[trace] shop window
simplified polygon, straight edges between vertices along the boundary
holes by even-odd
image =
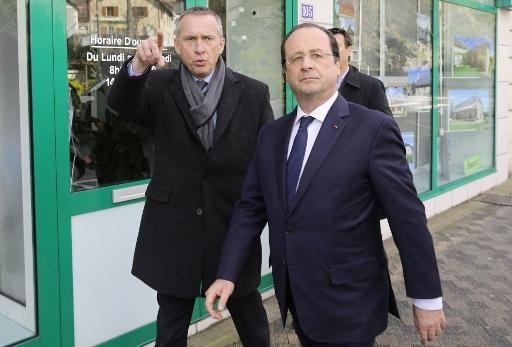
[[[166,67],[178,67],[179,61],[173,49],[174,22],[185,8],[184,1],[166,1],[166,6],[162,6],[150,0],[140,0],[134,8],[129,0],[109,0],[109,6],[100,7],[102,16],[124,18],[124,20],[106,22],[96,15],[97,1],[75,0],[71,11],[88,8],[88,15],[68,15],[68,78],[69,98],[68,109],[69,121],[70,165],[71,191],[77,191],[150,178],[152,160],[152,136],[146,129],[120,119],[106,108],[106,96],[123,62],[133,55],[138,44],[150,35],[154,35],[158,29],[164,31],[164,57],[166,61]]]
[[[439,159],[438,178],[439,186],[489,168],[493,167],[494,129],[495,113],[494,109],[495,39],[496,21],[495,14],[447,3],[440,3],[440,59],[439,110],[439,134],[438,153]]]
[[[389,104],[400,128],[407,153],[406,154],[417,191],[421,193],[431,189],[432,157],[432,67],[432,1],[428,0],[419,2],[414,1],[386,0],[384,11],[384,44],[381,61]],[[400,12],[400,16],[395,15]]]
[[[352,36],[352,55],[349,63],[365,73],[374,76],[380,76],[380,0],[363,1],[359,0],[337,0],[335,2],[333,26],[345,29]]]
[[[417,190],[420,194],[431,189],[432,119],[431,107],[432,103],[432,33],[431,26],[432,0],[414,1],[388,0],[384,2],[377,0],[362,1],[358,0],[337,0],[334,9],[334,26],[346,29],[353,37],[352,55],[350,63],[362,72],[383,80],[391,110],[400,128],[407,152],[407,157]]]
[[[264,82],[269,86],[271,103],[275,117],[279,117],[285,114],[284,80],[282,74],[282,68],[280,64],[280,49],[281,41],[284,36],[284,13],[285,1],[265,0],[258,1],[240,0],[233,1],[219,0],[209,0],[209,7],[221,16],[226,38],[226,45],[224,56],[227,65],[234,70]]]

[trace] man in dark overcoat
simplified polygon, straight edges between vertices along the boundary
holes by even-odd
[[[371,109],[382,111],[390,116],[393,116],[388,102],[384,85],[379,79],[361,72],[355,67],[349,63],[352,55],[352,38],[347,31],[341,28],[331,28],[329,30],[334,36],[338,44],[340,54],[339,65],[339,73],[337,83],[338,92],[348,101],[353,102]]]
[[[108,100],[109,108],[119,115],[151,128],[154,136],[154,169],[146,194],[146,200],[134,257],[132,273],[156,291],[159,305],[156,346],[186,346],[187,334],[196,296],[202,295],[215,279],[222,245],[236,200],[240,197],[241,188],[256,142],[260,128],[273,118],[267,85],[226,68],[221,55],[225,45],[220,17],[208,8],[195,7],[184,12],[176,22],[175,48],[181,59],[180,69],[152,70],[151,65],[163,65],[163,34],[159,32],[139,45],[135,56],[124,64],[113,85]],[[249,260],[238,282],[234,300],[230,301],[228,308],[244,346],[269,346],[268,320],[257,287],[260,281],[261,267],[261,245],[256,241],[250,248]]]

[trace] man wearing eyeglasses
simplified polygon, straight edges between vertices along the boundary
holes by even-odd
[[[407,295],[413,298],[413,310],[416,328],[423,342],[432,341],[446,325],[442,305],[442,293],[433,242],[428,229],[423,205],[417,196],[398,126],[392,117],[347,101],[337,91],[336,82],[339,65],[339,52],[336,40],[326,28],[310,23],[297,25],[288,33],[281,46],[282,64],[286,79],[298,102],[297,108],[289,114],[263,127],[259,134],[258,144],[243,187],[242,198],[235,208],[229,231],[224,243],[217,281],[206,291],[206,308],[212,317],[219,319],[221,313],[213,308],[214,300],[219,299],[218,310],[224,307],[242,271],[250,245],[258,240],[263,228],[268,221],[272,271],[276,295],[284,323],[290,309],[298,338],[303,346],[373,346],[376,336],[385,330],[389,312],[397,313],[389,277],[380,228],[379,209],[383,209],[387,214],[394,240],[401,254]]]
[[[341,28],[331,28],[329,30],[334,36],[338,44],[340,54],[339,65],[339,73],[337,81],[337,86],[340,93],[344,96],[347,101],[357,103],[371,109],[379,110],[393,117],[390,109],[383,83],[378,79],[360,72],[357,68],[349,64],[352,53],[352,39],[348,32]]]

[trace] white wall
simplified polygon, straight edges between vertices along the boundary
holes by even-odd
[[[133,204],[72,217],[72,249],[75,346],[93,346],[150,323],[155,320],[157,312],[156,293],[130,274],[133,255],[143,203]]]
[[[72,217],[72,250],[75,347],[90,346],[98,344],[155,321],[158,309],[155,292],[130,274],[132,261],[143,206],[141,202]],[[268,231],[266,227],[262,235],[262,275],[270,272],[268,260],[269,255],[268,238]],[[202,329],[214,322],[206,321],[191,325],[191,333]]]
[[[512,174],[512,98],[510,97],[512,94],[512,11],[508,10],[499,10],[497,15],[498,25],[498,38],[497,47],[498,53],[497,80],[497,111],[504,120],[505,131],[501,134],[503,137],[503,145],[508,153],[508,172]]]

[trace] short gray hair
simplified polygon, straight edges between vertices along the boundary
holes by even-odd
[[[223,28],[221,19],[218,14],[209,8],[196,6],[197,7],[192,7],[188,9],[180,15],[176,21],[175,26],[175,32],[174,30],[175,37],[178,37],[181,32],[181,22],[183,18],[188,15],[200,16],[211,15],[216,19],[218,28],[219,35],[224,38],[223,32]]]

